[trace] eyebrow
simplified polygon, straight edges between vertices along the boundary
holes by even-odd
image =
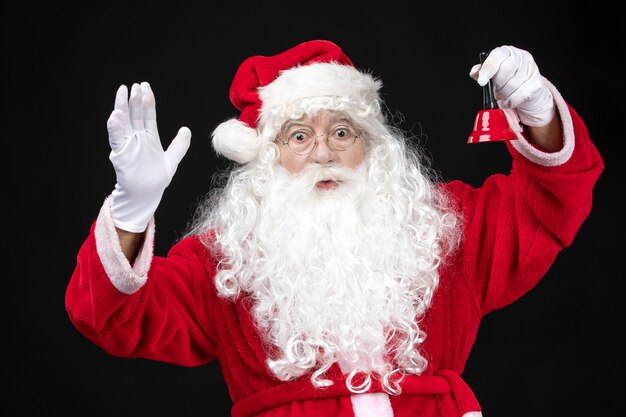
[[[309,128],[312,126],[309,124],[307,124],[303,122],[297,121],[287,121],[283,126],[281,130],[285,131],[288,130],[289,130],[294,127],[305,127]]]
[[[290,129],[294,127],[300,127],[311,128],[313,124],[301,121],[295,120],[288,120],[283,126],[281,130],[285,131]],[[352,122],[348,118],[344,117],[334,117],[330,122],[331,126],[340,123],[344,123],[348,125],[353,126]]]

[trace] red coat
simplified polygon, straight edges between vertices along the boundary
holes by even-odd
[[[315,390],[306,376],[288,384],[274,378],[266,364],[266,353],[253,323],[246,298],[233,302],[219,297],[213,283],[216,263],[196,238],[187,238],[174,245],[165,257],[153,256],[154,223],[150,224],[143,249],[132,270],[121,253],[106,201],[79,253],[76,268],[67,287],[66,304],[69,317],[79,331],[110,354],[122,357],[141,357],[193,367],[218,359],[234,405],[233,416],[378,416],[480,416],[480,408],[471,391],[460,378],[483,315],[512,303],[535,286],[551,265],[559,251],[570,244],[592,206],[592,189],[603,168],[602,159],[591,142],[583,122],[553,88],[565,131],[564,150],[551,154],[539,152],[521,137],[506,144],[514,160],[510,174],[493,174],[477,189],[457,180],[443,185],[455,196],[464,221],[464,243],[462,248],[440,273],[440,283],[423,325],[428,336],[423,347],[430,364],[425,376],[406,378],[402,395],[389,397],[375,384],[369,394],[352,395],[346,390],[339,367],[330,368],[330,378],[338,381],[328,389]]]

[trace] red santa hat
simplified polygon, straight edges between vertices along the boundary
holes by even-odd
[[[383,84],[368,73],[357,70],[348,57],[335,43],[323,40],[312,40],[300,44],[276,55],[270,56],[252,56],[243,61],[236,72],[229,91],[230,99],[233,104],[240,112],[239,117],[230,119],[217,126],[212,135],[212,144],[217,153],[239,163],[246,163],[254,160],[263,142],[263,129],[270,125],[275,129],[280,129],[278,125],[294,114],[293,109],[298,107],[305,99],[324,98],[322,102],[318,103],[318,108],[355,108],[364,111],[374,108],[380,109],[378,91]]]

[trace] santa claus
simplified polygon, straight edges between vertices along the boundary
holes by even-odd
[[[153,255],[155,211],[190,142],[190,131],[184,127],[164,151],[156,127],[155,99],[148,82],[119,88],[108,124],[112,162],[118,179],[114,191],[107,197],[78,256],[78,262],[66,294],[67,313],[79,331],[114,356],[148,358],[192,367],[218,359],[233,402],[232,416],[480,416],[480,405],[460,376],[483,316],[516,300],[539,282],[560,250],[569,245],[591,207],[591,191],[604,166],[582,122],[552,84],[541,76],[530,53],[511,46],[498,47],[469,73],[482,85],[491,82],[517,139],[506,143],[513,160],[511,173],[491,175],[478,189],[459,181],[441,183],[415,143],[388,120],[380,94],[382,83],[368,72],[357,69],[343,51],[332,42],[317,40],[303,43],[277,55],[249,57],[241,64],[231,84],[230,99],[241,114],[220,124],[212,133],[215,152],[237,163],[226,180],[201,204],[187,234],[163,257]]]

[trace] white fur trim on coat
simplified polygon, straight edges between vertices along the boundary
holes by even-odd
[[[145,285],[153,256],[153,247],[155,228],[154,217],[150,221],[146,229],[143,243],[132,267],[122,251],[111,213],[109,196],[104,201],[96,221],[95,232],[96,247],[98,255],[105,271],[111,282],[121,293],[132,294]]]
[[[574,150],[574,135],[573,122],[565,101],[554,85],[544,78],[544,83],[553,95],[556,106],[557,114],[561,117],[563,133],[563,146],[558,152],[544,152],[534,146],[523,137],[519,131],[519,124],[517,116],[514,110],[506,109],[504,111],[509,121],[509,124],[516,133],[518,140],[511,141],[511,145],[520,153],[534,163],[545,166],[558,166],[568,161]]]
[[[393,417],[394,414],[388,393],[378,392],[376,393],[364,393],[354,394],[350,396],[351,401],[355,417]],[[354,370],[363,369],[368,369],[368,364],[361,360],[355,362],[350,362],[340,359],[338,363],[343,373],[348,374]],[[375,359],[382,362],[382,354]]]

